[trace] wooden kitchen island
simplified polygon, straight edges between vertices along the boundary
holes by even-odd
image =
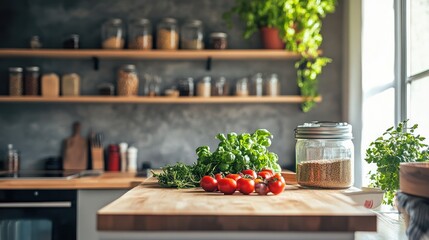
[[[362,207],[356,206],[352,201],[337,190],[320,190],[300,189],[294,186],[290,186],[280,195],[259,196],[255,195],[246,196],[239,193],[228,196],[218,193],[208,193],[199,188],[183,190],[160,188],[153,179],[149,179],[99,211],[97,223],[100,239],[298,239],[354,239],[355,231],[377,231],[377,219],[376,214]]]

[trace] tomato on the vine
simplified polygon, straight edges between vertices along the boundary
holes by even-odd
[[[223,178],[223,174],[219,173],[218,173],[216,174],[215,175],[215,179],[218,181]]]
[[[285,180],[281,176],[279,177],[275,175],[269,179],[268,182],[268,186],[270,191],[275,195],[279,194],[284,191],[286,184],[285,185]]]
[[[267,171],[271,173],[271,175],[274,175],[274,171],[272,169],[268,168],[264,168],[259,172],[266,171]]]
[[[237,188],[242,194],[249,195],[249,194],[254,192],[255,188],[255,183],[253,179],[247,178],[240,178],[237,182]]]
[[[218,187],[219,191],[225,194],[226,195],[231,195],[236,191],[237,187],[237,183],[234,179],[230,178],[223,178],[218,181]]]
[[[205,176],[201,179],[200,184],[200,186],[207,192],[212,192],[216,191],[218,187],[218,183],[216,179],[210,176]]]
[[[286,183],[284,178],[283,177],[280,173],[275,173],[274,176],[273,174],[271,178],[276,178],[283,182],[284,183]]]
[[[241,178],[241,175],[239,174],[229,174],[224,178],[229,178],[234,180],[237,181]]]
[[[243,175],[247,175],[253,178],[254,179],[258,178],[257,177],[257,175],[255,171],[251,169],[247,169],[245,170],[244,170],[241,172]]]

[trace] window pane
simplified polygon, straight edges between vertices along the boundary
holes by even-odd
[[[429,69],[429,0],[413,0],[409,2],[409,35],[409,69],[409,75],[414,75]]]
[[[409,85],[409,102],[408,107],[410,123],[419,125],[416,132],[426,137],[426,143],[429,143],[429,114],[427,106],[428,105],[427,96],[429,92],[429,77],[414,81]]]
[[[369,144],[382,134],[385,130],[394,125],[394,95],[395,93],[393,88],[389,88],[389,89],[376,95],[375,95],[364,100],[363,109],[364,107],[363,116],[362,139],[362,150],[363,158],[364,160],[366,150],[369,146]],[[370,166],[363,160],[362,181],[363,186],[367,186],[369,183],[369,181],[367,173],[371,170],[375,170],[374,166]]]
[[[394,7],[393,0],[364,0],[363,5],[363,10],[362,55],[362,83],[364,94],[369,91],[373,91],[373,88],[386,85],[394,81],[394,56],[395,52],[394,43]]]

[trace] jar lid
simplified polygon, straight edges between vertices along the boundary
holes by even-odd
[[[215,38],[226,38],[227,36],[227,34],[222,32],[214,32],[210,34],[210,37]]]
[[[20,67],[10,67],[9,70],[11,72],[21,72],[24,70]]]
[[[200,80],[205,83],[210,83],[211,81],[211,77],[210,76],[206,76],[202,78],[204,79]]]
[[[135,71],[136,68],[135,65],[131,64],[126,64],[128,65],[122,65],[121,69],[127,71]]]
[[[163,22],[170,23],[177,23],[177,20],[173,18],[165,18],[161,21]]]
[[[118,18],[112,18],[114,19],[110,19],[109,21],[111,24],[118,25],[122,24],[122,19]]]
[[[39,67],[37,66],[28,66],[30,67],[26,67],[25,70],[28,71],[32,72],[37,71],[39,71]]]
[[[318,121],[314,121],[309,123],[304,123],[303,125],[299,125],[295,130],[295,138],[298,139],[353,139],[352,132],[352,126],[345,122],[340,122]]]
[[[192,20],[189,20],[185,22],[185,25],[196,26],[198,26],[202,25],[202,21],[201,20],[197,20],[196,19]]]

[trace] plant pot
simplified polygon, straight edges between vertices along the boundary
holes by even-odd
[[[261,29],[260,27],[261,36],[264,48],[267,49],[284,49],[285,47],[285,45],[281,38],[280,39],[279,30],[276,28],[262,27]]]

